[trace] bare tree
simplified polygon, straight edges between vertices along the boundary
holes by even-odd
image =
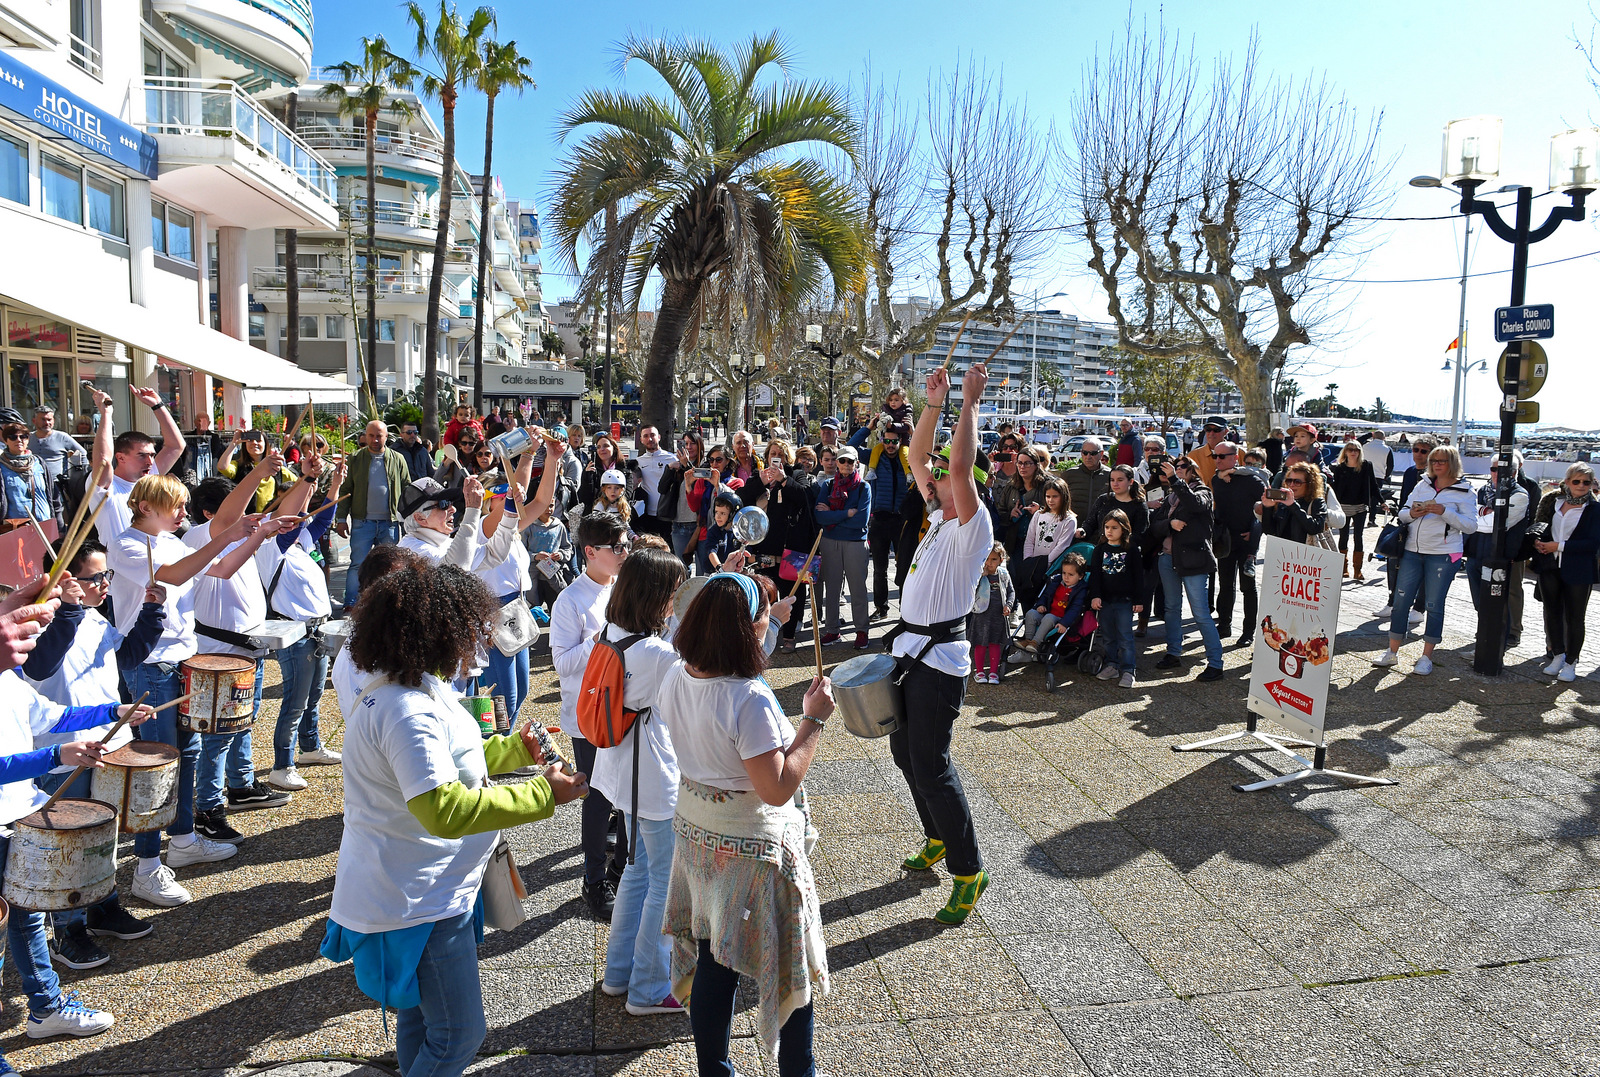
[[[1204,86],[1192,53],[1159,23],[1154,32],[1129,20],[1124,37],[1090,65],[1073,106],[1071,211],[1089,247],[1088,265],[1101,279],[1123,351],[1158,359],[1206,355],[1240,389],[1252,437],[1267,429],[1273,378],[1294,346],[1324,342],[1340,265],[1361,253],[1356,247],[1365,221],[1387,203],[1378,183],[1380,113],[1361,114],[1324,81],[1297,82],[1260,75],[1254,36],[1241,63],[1220,58]]]
[[[859,165],[855,177],[871,250],[866,290],[837,298],[835,322],[843,329],[841,345],[882,398],[903,358],[931,348],[939,325],[961,319],[969,308],[975,319],[996,322],[1012,317],[1012,283],[1048,247],[1051,160],[1047,138],[1024,104],[1006,97],[1002,78],[981,67],[958,65],[953,73],[931,76],[923,100],[912,105],[866,70],[857,99],[860,122]],[[929,282],[933,294],[921,303],[902,300],[913,280]]]

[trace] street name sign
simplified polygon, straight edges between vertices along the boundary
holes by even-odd
[[[1544,339],[1552,338],[1554,334],[1554,304],[1538,304],[1496,308],[1495,318],[1495,338],[1497,342]]]

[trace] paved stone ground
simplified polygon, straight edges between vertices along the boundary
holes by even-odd
[[[1399,786],[1355,788],[1331,781],[1247,796],[1230,787],[1288,762],[1268,752],[1174,754],[1169,747],[1239,725],[1248,659],[1230,650],[1225,681],[1193,683],[1199,664],[1163,677],[1152,668],[1160,643],[1145,639],[1146,679],[1132,692],[1078,676],[1046,696],[1038,667],[1015,669],[1002,686],[973,688],[955,740],[994,883],[967,926],[941,930],[930,917],[946,896],[947,875],[906,878],[897,864],[920,841],[904,787],[884,744],[830,731],[808,783],[823,837],[815,862],[824,902],[833,990],[818,1006],[821,1070],[837,1075],[942,1075],[962,1068],[1026,1075],[1541,1074],[1600,1073],[1600,682],[1560,685],[1537,671],[1540,607],[1529,598],[1526,642],[1498,681],[1471,673],[1471,613],[1459,581],[1435,675],[1423,679],[1368,664],[1384,635],[1369,614],[1382,600],[1382,585],[1346,586],[1330,710],[1330,766],[1400,779]],[[24,1002],[8,969],[0,1048],[19,1069],[53,1074],[236,1071],[333,1053],[393,1064],[382,1021],[349,972],[318,957],[340,831],[340,771],[318,767],[289,808],[234,817],[249,836],[236,860],[179,872],[197,899],[182,909],[150,911],[157,933],[139,942],[109,941],[112,964],[63,979],[119,1017],[116,1028],[95,1040],[37,1043],[21,1036]],[[513,833],[530,891],[530,923],[486,939],[481,956],[491,1032],[476,1070],[505,1076],[693,1073],[685,1018],[632,1018],[597,989],[607,930],[584,917],[578,897],[577,810],[567,806],[550,822]],[[784,704],[798,712],[805,648],[770,673]],[[749,1012],[737,1018],[735,1058],[745,1074],[776,1073],[757,1056]],[[552,719],[559,697],[542,656],[530,707]],[[357,1066],[295,1064],[299,1077],[343,1077]],[[337,746],[341,726],[326,696],[323,727]],[[276,713],[276,667],[271,667],[267,721]]]

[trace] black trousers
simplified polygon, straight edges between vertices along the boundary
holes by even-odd
[[[584,859],[584,880],[590,884],[602,881],[608,873],[606,861],[606,845],[613,807],[606,797],[591,787],[583,803],[581,819],[581,846]],[[574,764],[579,771],[586,775],[592,774],[597,752],[597,748],[583,737],[572,736]],[[609,873],[613,879],[620,878],[626,863],[628,842],[619,840],[613,853]]]
[[[1353,529],[1354,535],[1354,548],[1356,553],[1364,553],[1364,534],[1366,527],[1367,512],[1347,514],[1347,521],[1344,527],[1339,530],[1339,549],[1341,553],[1347,552],[1348,540]]]
[[[881,608],[887,605],[890,587],[889,560],[902,529],[903,520],[901,513],[873,512],[869,522],[868,541],[872,572],[872,587],[874,607]]]
[[[1576,586],[1563,583],[1559,572],[1541,572],[1540,577],[1540,593],[1543,603],[1547,648],[1552,655],[1564,654],[1568,664],[1576,664],[1585,640],[1585,614],[1591,588],[1587,585]]]
[[[1217,574],[1218,586],[1216,590],[1216,618],[1219,630],[1226,632],[1231,628],[1236,591],[1243,596],[1243,633],[1255,632],[1258,598],[1254,549],[1247,548],[1219,560]]]
[[[946,843],[948,868],[955,875],[972,875],[982,868],[972,815],[950,754],[953,726],[965,697],[966,681],[915,662],[904,681],[907,722],[889,736],[891,756],[907,781],[926,836]]]

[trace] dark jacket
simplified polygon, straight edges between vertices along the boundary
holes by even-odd
[[[1257,442],[1257,447],[1262,448],[1266,456],[1266,467],[1269,472],[1276,474],[1282,465],[1284,452],[1284,439],[1269,437]]]
[[[406,445],[402,439],[391,442],[389,446],[405,460],[412,481],[433,476],[435,471],[433,456],[425,442],[419,438],[413,445]]]
[[[1118,501],[1113,493],[1107,492],[1097,497],[1087,516],[1082,518],[1083,524],[1081,535],[1083,540],[1097,543],[1104,542],[1103,521],[1112,510],[1119,509],[1128,517],[1131,531],[1128,541],[1135,548],[1140,547],[1149,523],[1149,508],[1141,497],[1129,502]]]
[[[769,490],[766,511],[769,521],[768,536],[753,549],[759,554],[778,556],[785,550],[809,551],[816,536],[818,526],[814,515],[817,493],[817,483],[814,476],[798,470],[792,472],[782,484]]]
[[[1175,481],[1169,489],[1176,495],[1176,507],[1170,497],[1159,505],[1152,514],[1149,532],[1150,538],[1158,547],[1171,537],[1173,565],[1181,576],[1208,574],[1216,569],[1216,560],[1212,547],[1212,534],[1214,523],[1214,501],[1212,492],[1197,479],[1191,485]],[[1185,527],[1176,530],[1171,527],[1172,520],[1182,521]]]
[[[1110,468],[1103,464],[1098,469],[1092,472],[1080,465],[1057,473],[1067,486],[1071,496],[1068,508],[1076,513],[1083,512],[1091,509],[1100,495],[1109,492],[1109,482]]]
[[[1230,535],[1233,553],[1253,552],[1253,544],[1257,535],[1258,522],[1254,509],[1266,489],[1266,483],[1258,475],[1235,468],[1226,481],[1214,476],[1212,486],[1216,514],[1221,525]]]
[[[1102,542],[1096,546],[1088,564],[1088,597],[1091,601],[1097,598],[1104,604],[1119,602],[1142,604],[1145,598],[1143,560],[1135,544],[1127,543],[1117,548]]]
[[[814,514],[824,531],[824,537],[842,542],[864,542],[872,506],[872,490],[870,484],[860,478],[846,498],[843,509],[833,509],[828,499],[837,479],[829,479],[818,483],[816,507]],[[850,510],[854,510],[854,515],[850,515]]]
[[[1086,580],[1080,580],[1078,584],[1068,590],[1064,612],[1060,615],[1059,624],[1066,633],[1075,629],[1087,606],[1089,590]],[[1061,572],[1049,576],[1032,605],[1034,609],[1044,606],[1046,613],[1053,612],[1054,601],[1059,589],[1065,586]]]
[[[1600,503],[1592,495],[1583,510],[1583,515],[1561,551],[1559,569],[1554,565],[1555,555],[1536,555],[1531,563],[1537,571],[1552,573],[1558,572],[1562,583],[1570,586],[1581,587],[1593,586],[1597,582],[1596,555],[1600,548]],[[1546,494],[1540,503],[1536,516],[1536,522],[1551,526],[1558,503],[1566,496],[1560,488]]]
[[[1341,505],[1371,506],[1380,500],[1380,487],[1371,463],[1364,460],[1358,468],[1339,463],[1332,467],[1332,497]]]
[[[600,496],[600,480],[606,469],[586,467],[582,474],[578,494],[578,503],[584,506],[585,512],[590,511]],[[638,472],[620,468],[624,476],[624,497],[631,502],[636,496],[635,491],[638,479]]]
[[[1278,504],[1263,510],[1262,519],[1263,533],[1299,543],[1306,543],[1309,536],[1319,534],[1325,530],[1327,525],[1327,510],[1325,500],[1319,497],[1311,499],[1307,505],[1297,500]]]
[[[907,456],[904,448],[893,455],[882,451],[880,446],[874,453],[878,458],[875,466],[868,469],[872,475],[874,515],[899,514],[911,479],[901,461]]]

